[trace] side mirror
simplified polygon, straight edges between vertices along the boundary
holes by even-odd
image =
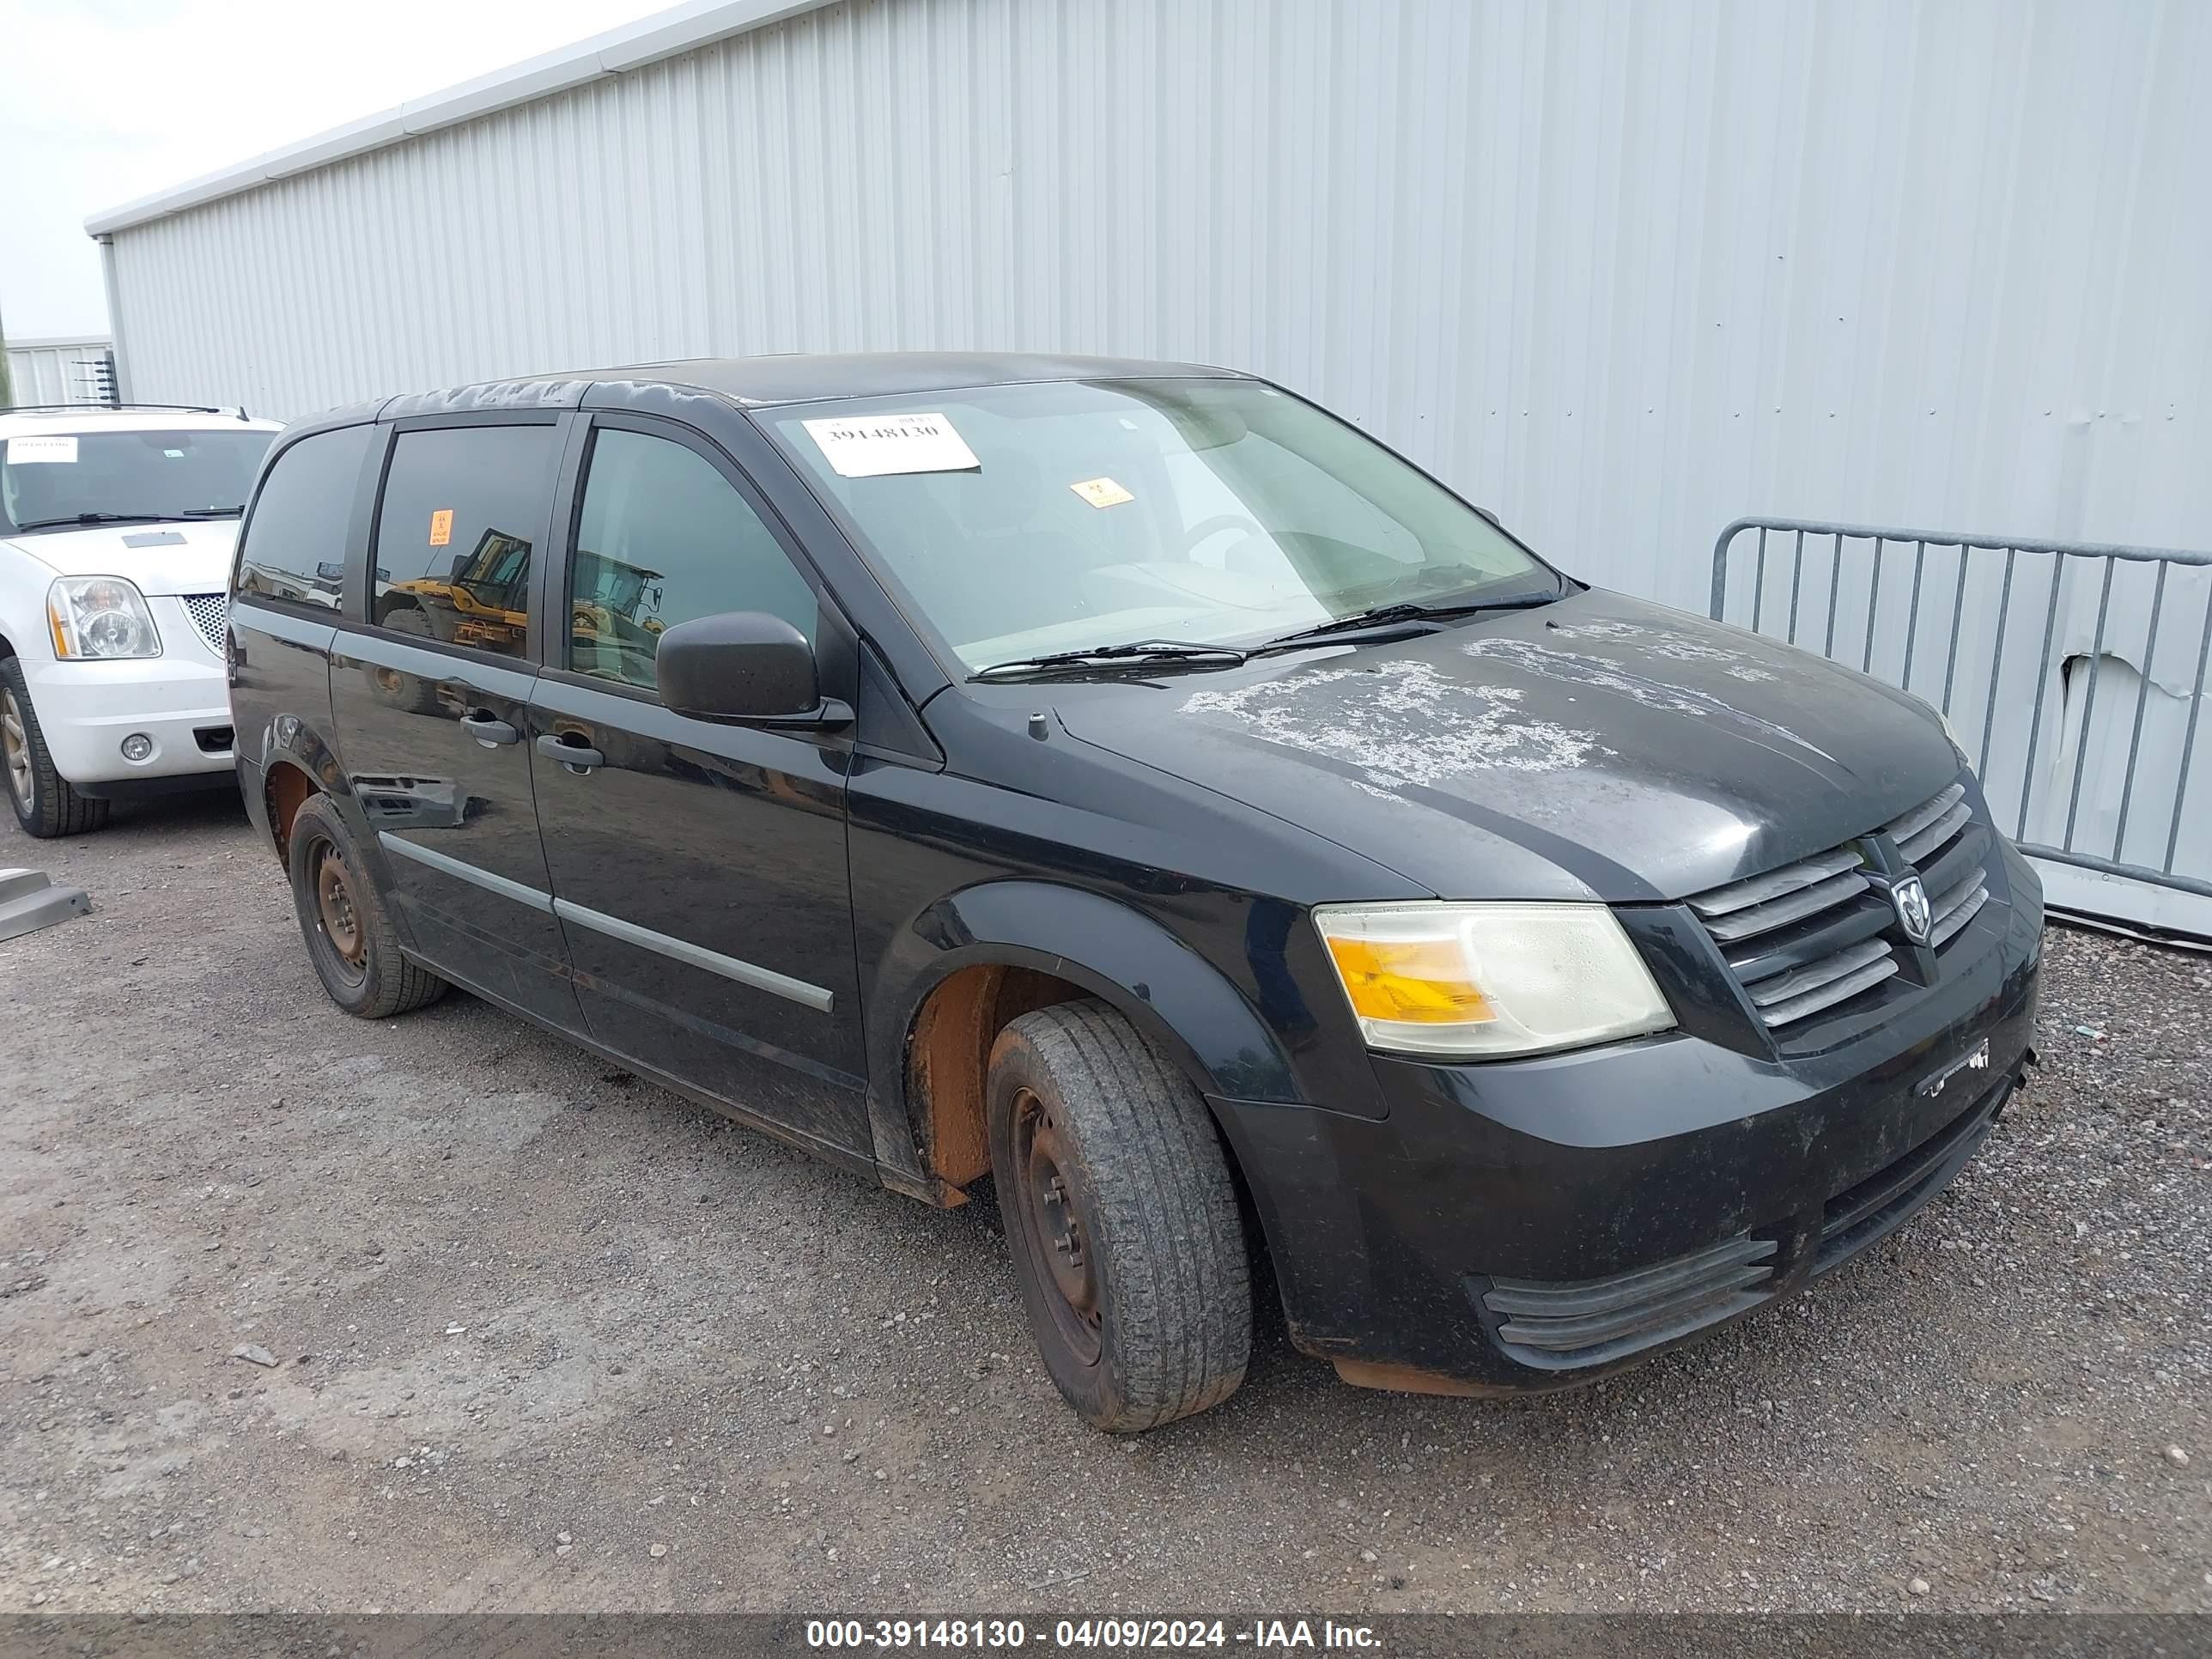
[[[659,635],[655,653],[659,699],[672,711],[692,718],[731,724],[830,726],[846,723],[853,717],[844,704],[821,697],[814,651],[804,635],[790,623],[765,612],[740,611],[672,625]]]

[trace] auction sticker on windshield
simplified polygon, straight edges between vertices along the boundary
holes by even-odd
[[[1073,483],[1069,488],[1082,499],[1095,507],[1103,508],[1127,502],[1135,499],[1133,494],[1109,476]]]
[[[78,459],[78,441],[75,434],[15,436],[8,440],[6,459],[9,465],[52,464],[75,464]]]
[[[854,477],[979,469],[981,462],[942,412],[916,413],[810,419],[801,422],[838,476]]]

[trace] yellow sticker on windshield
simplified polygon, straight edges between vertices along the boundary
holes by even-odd
[[[437,509],[431,514],[428,544],[434,547],[446,546],[450,544],[454,514],[453,509]]]
[[[1094,507],[1103,508],[1133,501],[1135,497],[1110,477],[1101,477],[1072,483],[1070,489]]]

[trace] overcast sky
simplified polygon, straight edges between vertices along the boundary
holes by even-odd
[[[82,228],[87,216],[667,8],[668,0],[0,0],[0,322],[13,338],[106,331],[106,307],[96,249]]]

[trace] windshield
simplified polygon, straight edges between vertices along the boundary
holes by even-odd
[[[869,550],[969,669],[1055,652],[1160,638],[1203,644],[1250,642],[1389,605],[1462,603],[1559,589],[1559,579],[1474,510],[1354,428],[1288,394],[1250,380],[1165,379],[1016,385],[810,404],[769,417],[783,448],[845,512]]]
[[[244,426],[235,429],[129,430],[14,435],[0,454],[0,534],[40,527],[70,528],[89,515],[146,520],[179,519],[237,512],[245,503],[255,472],[275,433]]]

